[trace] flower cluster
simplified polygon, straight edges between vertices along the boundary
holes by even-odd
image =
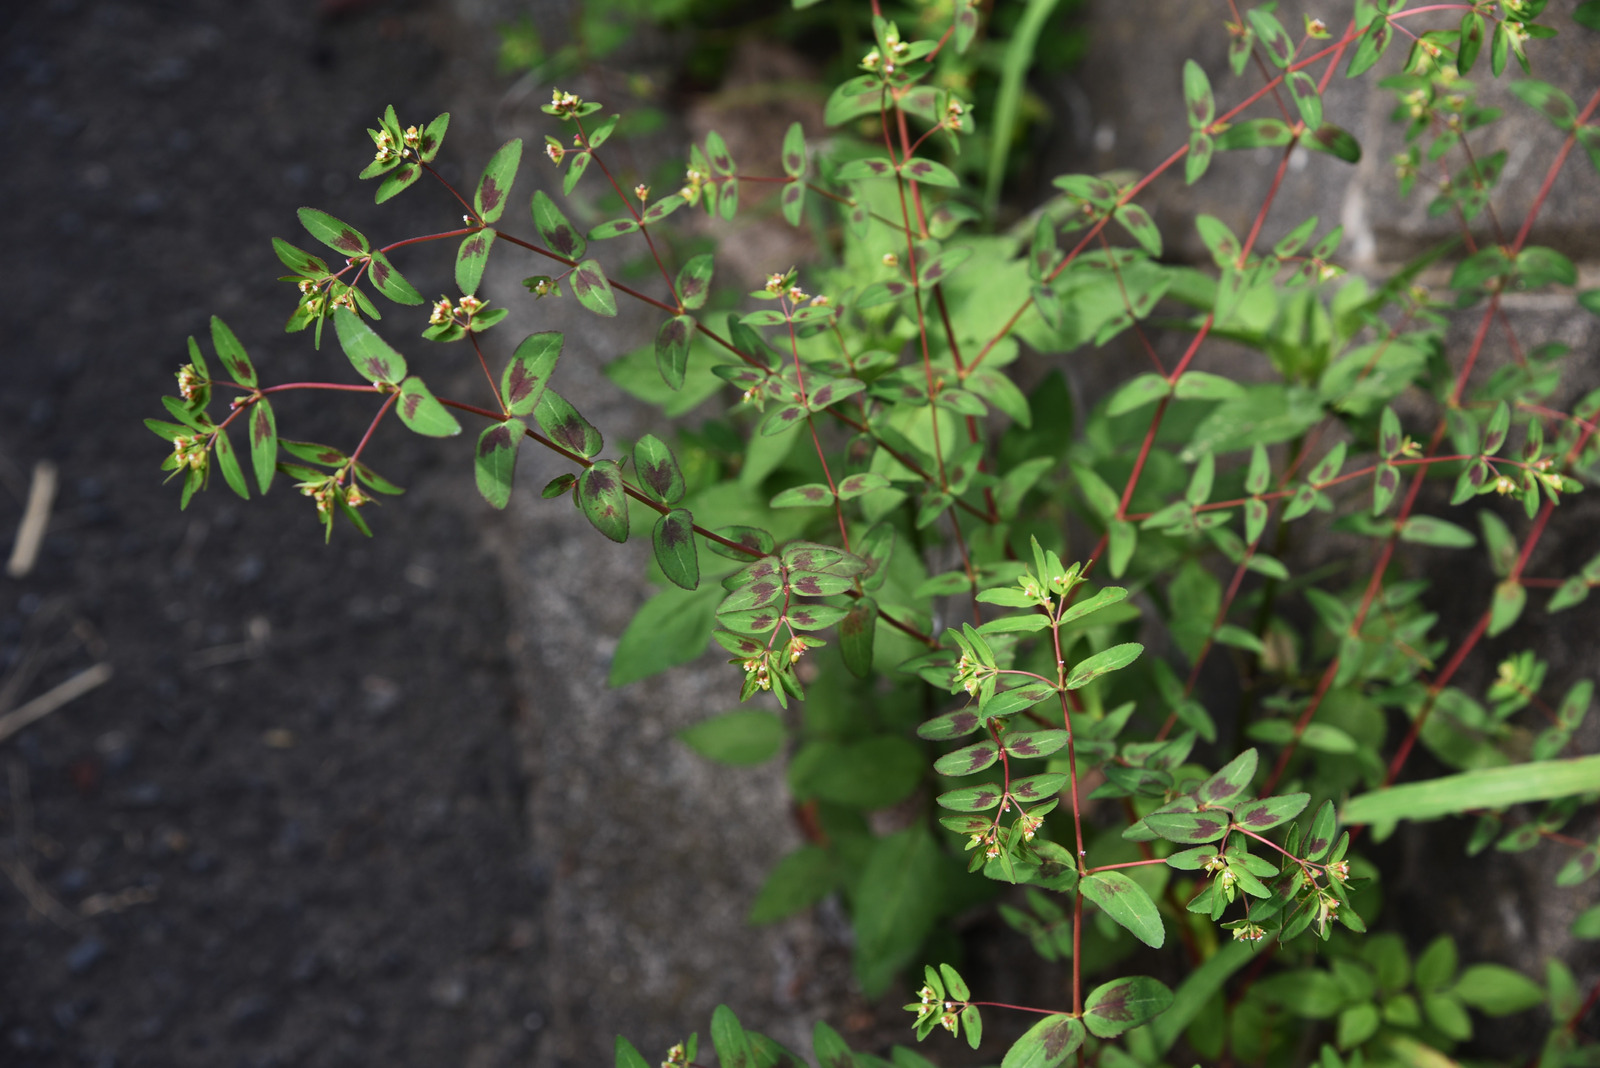
[[[176,376],[180,393],[185,401],[192,403],[202,396],[206,381],[199,373],[193,364],[184,364],[178,371]]]
[[[173,438],[173,456],[178,470],[189,469],[202,472],[206,469],[209,455],[210,439],[207,435],[178,435]]]

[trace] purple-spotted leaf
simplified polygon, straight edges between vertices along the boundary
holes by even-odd
[[[1064,773],[1045,773],[1012,780],[1010,788],[1014,797],[1025,802],[1033,802],[1046,800],[1058,794],[1066,785],[1069,777]]]
[[[1056,1068],[1082,1045],[1085,1035],[1083,1022],[1069,1015],[1051,1015],[1035,1024],[1009,1048],[1002,1062],[1002,1068]]]
[[[640,223],[631,217],[623,217],[601,223],[591,229],[587,236],[588,240],[593,241],[606,240],[634,232],[640,229]]]
[[[1139,375],[1125,383],[1114,393],[1106,404],[1106,415],[1111,416],[1121,415],[1152,403],[1170,394],[1172,387],[1164,376],[1150,372]]]
[[[1080,882],[1083,894],[1101,908],[1109,917],[1132,933],[1141,941],[1153,948],[1159,948],[1164,944],[1165,932],[1161,917],[1149,895],[1141,886],[1119,871],[1101,871],[1088,876]]]
[[[520,163],[523,145],[521,139],[517,138],[507,142],[492,157],[481,178],[474,196],[474,210],[484,223],[491,224],[498,220],[505,209]]]
[[[400,166],[387,174],[375,192],[375,203],[384,203],[417,181],[423,172],[421,166],[413,163]]]
[[[1303,123],[1309,130],[1318,130],[1322,125],[1323,107],[1316,80],[1304,71],[1294,71],[1287,74],[1287,82]]]
[[[854,302],[855,307],[859,310],[893,302],[902,298],[913,290],[909,282],[898,280],[886,280],[873,283],[863,289]]]
[[[840,650],[847,669],[858,678],[867,678],[871,675],[878,608],[875,600],[870,597],[862,597],[854,603],[845,617],[839,621],[837,630]]]
[[[496,230],[485,229],[464,238],[458,250],[455,267],[455,281],[463,294],[475,294],[485,269],[490,250],[496,238]]]
[[[1202,177],[1208,169],[1215,152],[1215,142],[1213,136],[1201,131],[1193,131],[1190,136],[1187,157],[1185,161],[1185,182],[1191,185]]]
[[[716,611],[720,614],[767,607],[775,604],[784,594],[784,584],[773,576],[769,575],[754,580],[728,594],[719,604]]]
[[[365,236],[347,224],[320,210],[308,207],[298,209],[298,216],[304,227],[314,238],[347,257],[357,257],[369,251],[369,245]]]
[[[213,450],[214,456],[228,486],[241,498],[249,499],[248,486],[231,441],[225,429],[217,428],[213,440]]]
[[[563,346],[564,336],[557,332],[542,332],[529,335],[519,344],[503,373],[501,385],[502,398],[512,415],[523,416],[534,412],[549,382]]]
[[[589,165],[593,157],[588,151],[571,151],[572,161],[563,180],[563,194],[570,196],[578,181]]]
[[[1310,801],[1310,795],[1305,793],[1295,793],[1259,799],[1239,806],[1234,813],[1234,821],[1249,830],[1259,832],[1278,826],[1299,815]]]
[[[957,270],[972,254],[972,248],[965,246],[960,246],[947,249],[923,263],[919,263],[919,283],[925,287],[941,283]]]
[[[783,216],[790,225],[798,227],[802,224],[807,187],[804,182],[798,179],[785,185],[780,195],[780,204]]]
[[[390,495],[404,494],[405,490],[379,475],[364,464],[357,462],[354,466],[356,477],[365,485],[377,492]]]
[[[692,514],[687,510],[679,508],[662,515],[652,530],[652,540],[655,558],[667,578],[679,587],[690,590],[697,588],[700,576],[697,550],[694,543]]]
[[[834,404],[865,389],[865,383],[858,379],[850,378],[842,378],[825,382],[812,389],[807,398],[807,407],[812,411],[821,411]]]
[[[1325,153],[1352,164],[1360,162],[1361,150],[1359,144],[1349,132],[1338,126],[1330,123],[1323,123],[1313,131],[1309,132],[1301,138],[1300,144],[1307,149]]]
[[[1578,110],[1570,97],[1560,90],[1544,82],[1535,80],[1511,82],[1509,89],[1527,105],[1539,111],[1561,131],[1570,131],[1576,123]]]
[[[944,165],[928,159],[913,158],[903,163],[900,169],[901,175],[905,178],[925,184],[945,187],[956,188],[960,186],[960,180],[956,174]]]
[[[975,710],[968,708],[946,713],[929,720],[918,726],[917,736],[930,740],[948,740],[971,734],[982,726],[982,719]]]
[[[604,272],[596,261],[589,259],[580,263],[570,276],[570,284],[574,294],[585,308],[599,315],[613,317],[617,314],[617,306],[614,292]]]
[[[834,494],[826,484],[814,483],[792,487],[777,494],[770,500],[770,507],[777,508],[811,507],[818,506],[831,506],[834,500]]]
[[[423,296],[393,266],[384,254],[378,250],[372,250],[368,272],[376,288],[387,297],[396,303],[415,306],[423,303]]]
[[[982,711],[986,717],[1001,717],[1030,708],[1042,701],[1055,695],[1057,691],[1054,686],[1046,682],[1033,682],[996,693],[983,704]]]
[[[349,458],[344,452],[332,447],[316,443],[282,439],[281,443],[283,450],[298,459],[328,467],[340,467],[347,463]]]
[[[667,445],[655,436],[647,434],[636,443],[634,451],[635,468],[641,487],[647,495],[657,502],[672,505],[682,499],[686,489],[685,480],[675,456]]]
[[[426,436],[441,437],[453,436],[461,432],[461,426],[447,408],[437,400],[418,376],[412,375],[403,381],[396,407],[397,413],[405,425],[415,432]]]
[[[689,258],[679,272],[676,282],[679,298],[684,308],[691,310],[701,308],[708,297],[713,273],[713,260],[711,254],[705,253]]]
[[[1215,806],[1227,805],[1248,791],[1258,766],[1259,755],[1256,749],[1250,748],[1241,753],[1204,782],[1195,793],[1196,799],[1205,804]]]
[[[991,782],[957,789],[938,796],[937,802],[941,807],[958,812],[976,812],[985,811],[996,807],[1002,799],[1004,791],[1000,784]]]
[[[603,447],[603,438],[599,431],[580,415],[575,408],[555,391],[547,388],[540,397],[534,411],[536,421],[545,434],[556,443],[576,455],[587,458],[597,454]]]
[[[1100,676],[1117,670],[1129,664],[1143,652],[1143,645],[1139,643],[1121,643],[1087,658],[1075,665],[1066,682],[1066,688],[1070,690],[1081,688]]]
[[[658,330],[655,341],[655,357],[658,371],[666,385],[675,391],[681,389],[684,383],[691,340],[696,324],[693,316],[683,315],[667,320]]]
[[[1184,93],[1189,124],[1193,130],[1202,130],[1211,124],[1215,117],[1215,101],[1209,80],[1203,69],[1191,59],[1185,62],[1183,76]]]
[[[718,200],[718,212],[724,220],[731,220],[736,216],[739,199],[739,180],[733,176],[723,179]]]
[[[519,420],[513,419],[487,426],[479,437],[475,457],[475,473],[477,487],[485,499],[496,509],[505,509],[511,495],[517,450],[526,428]]]
[[[583,256],[587,243],[548,195],[541,190],[534,193],[531,203],[531,212],[536,227],[546,245],[553,251],[570,261],[574,261]]]
[[[1347,67],[1346,76],[1353,79],[1373,66],[1386,50],[1392,42],[1394,31],[1385,12],[1378,11],[1373,16],[1365,28]]]
[[[679,194],[673,193],[661,199],[647,209],[642,218],[643,224],[647,225],[657,223],[685,205],[687,201]]]
[[[846,592],[854,586],[854,580],[850,577],[820,572],[808,572],[791,570],[788,574],[787,582],[791,591],[800,596],[811,597],[819,597],[830,596]]]
[[[274,249],[280,260],[290,269],[306,277],[321,278],[329,274],[325,261],[278,238],[272,238]]]
[[[793,178],[802,178],[806,172],[806,147],[804,130],[799,122],[793,122],[786,132],[782,148],[782,165],[786,174]]]
[[[939,775],[960,776],[975,773],[986,769],[994,764],[999,758],[999,747],[992,741],[985,741],[948,753],[934,762],[934,769]]]
[[[1068,740],[1068,734],[1065,730],[1054,729],[1027,732],[1021,731],[1007,733],[1003,739],[1004,747],[1007,753],[1014,757],[1023,758],[1042,757],[1055,753],[1065,746]]]
[[[834,88],[825,105],[824,122],[830,126],[836,126],[858,116],[879,110],[885,99],[884,85],[881,77],[863,74],[848,80]]]
[[[1159,1015],[1173,1003],[1174,995],[1163,983],[1150,977],[1136,976],[1118,979],[1100,986],[1089,995],[1084,1004],[1084,1023],[1093,1034],[1103,1038],[1114,1037]]]
[[[1311,861],[1319,861],[1333,845],[1335,832],[1337,824],[1335,808],[1332,800],[1327,800],[1321,805],[1313,819],[1304,841],[1305,859]]]
[[[1388,508],[1399,488],[1400,480],[1398,469],[1388,463],[1380,463],[1374,472],[1374,484],[1372,514],[1376,516],[1381,515]]]
[[[713,130],[708,133],[706,140],[706,156],[716,174],[727,176],[735,175],[736,169],[735,163],[721,135]]]
[[[1197,844],[1215,841],[1223,836],[1229,827],[1229,816],[1220,810],[1210,810],[1205,812],[1158,812],[1147,815],[1143,822],[1149,829],[1168,841],[1187,844]]]
[[[366,380],[396,385],[402,382],[408,373],[405,359],[385,341],[355,312],[341,308],[333,312],[334,325],[342,348],[357,372]]]
[[[257,386],[257,375],[243,347],[231,330],[219,317],[212,315],[210,323],[212,340],[218,356],[234,381],[244,386],[253,387]]]
[[[720,528],[712,532],[717,536],[744,547],[744,551],[734,549],[719,542],[708,540],[707,545],[713,552],[731,559],[746,561],[770,553],[775,545],[775,540],[769,532],[759,528],[737,525]]]
[[[1232,125],[1226,130],[1214,136],[1215,148],[1223,151],[1266,147],[1279,147],[1288,145],[1293,139],[1293,133],[1290,127],[1279,119],[1259,118],[1243,121]]]
[[[847,608],[823,604],[808,604],[800,606],[791,606],[785,615],[790,626],[797,630],[820,630],[832,626],[844,618],[849,613]]]
[[[1581,603],[1588,597],[1590,586],[1587,580],[1580,574],[1569,578],[1563,582],[1547,604],[1547,611],[1552,612],[1561,611]]]
[[[1114,211],[1114,218],[1152,257],[1160,257],[1162,249],[1162,243],[1159,230],[1145,209],[1135,204],[1130,203],[1122,205]]]
[[[881,158],[863,158],[849,161],[840,167],[836,179],[841,182],[873,178],[890,178],[895,172],[894,166],[889,160]]]
[[[804,421],[808,413],[804,406],[789,404],[770,410],[762,420],[759,430],[762,435],[774,435],[782,433]]]
[[[839,482],[837,488],[837,496],[842,500],[852,499],[877,489],[887,488],[890,484],[884,476],[869,472],[849,476]]]
[[[1295,50],[1293,42],[1279,20],[1271,12],[1269,8],[1263,7],[1248,11],[1247,18],[1259,41],[1266,51],[1272,62],[1279,68],[1287,67],[1292,60]]]
[[[269,488],[276,470],[277,451],[278,441],[274,414],[269,401],[266,397],[260,397],[252,406],[248,422],[252,463],[261,493],[265,494]]]
[[[625,542],[628,535],[628,508],[622,473],[614,461],[598,460],[580,476],[578,486],[578,500],[582,510],[593,526],[609,539],[618,542]]]

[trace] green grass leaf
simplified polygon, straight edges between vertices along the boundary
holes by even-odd
[[[1477,809],[1501,809],[1515,804],[1553,799],[1595,790],[1600,783],[1600,755],[1572,759],[1538,762],[1478,770],[1395,786],[1358,795],[1346,802],[1339,816],[1344,824],[1434,819]]]

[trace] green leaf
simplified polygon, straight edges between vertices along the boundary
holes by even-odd
[[[639,222],[631,217],[624,217],[600,223],[591,229],[587,236],[589,241],[607,240],[640,230]]]
[[[1071,690],[1079,689],[1100,676],[1120,669],[1135,660],[1143,651],[1143,644],[1130,642],[1116,645],[1081,661],[1074,666],[1066,682],[1066,689]]]
[[[493,156],[480,179],[474,198],[474,212],[488,225],[500,219],[505,207],[520,164],[523,142],[518,138],[507,142]]]
[[[659,222],[688,203],[680,194],[674,193],[666,196],[649,206],[641,218],[641,225],[650,225]]]
[[[1241,385],[1226,377],[1199,371],[1188,371],[1179,379],[1172,393],[1179,399],[1196,400],[1234,400],[1246,396],[1245,390]]]
[[[1496,964],[1476,964],[1465,969],[1451,991],[1465,1003],[1491,1015],[1500,1016],[1522,1011],[1540,1004],[1544,1001],[1544,992],[1539,985],[1516,971]]]
[[[366,237],[349,225],[320,210],[308,207],[301,207],[297,214],[304,227],[317,240],[348,257],[355,258],[369,251],[369,245]]]
[[[586,241],[545,192],[539,190],[534,193],[530,205],[533,220],[541,238],[550,250],[573,262],[583,256],[587,246]]]
[[[1274,65],[1280,68],[1287,67],[1294,55],[1294,45],[1287,32],[1279,21],[1266,6],[1249,10],[1247,14],[1248,19],[1260,42],[1265,48]]]
[[[1540,112],[1559,130],[1570,131],[1576,123],[1578,110],[1570,97],[1560,90],[1544,82],[1532,80],[1515,81],[1509,85],[1510,91],[1529,106]]]
[[[690,345],[696,326],[696,320],[690,315],[682,315],[666,320],[657,332],[655,343],[655,357],[658,370],[664,382],[675,391],[681,389],[685,381]]]
[[[1293,139],[1293,133],[1290,127],[1280,119],[1258,118],[1243,121],[1233,125],[1214,137],[1215,147],[1222,151],[1287,146]]]
[[[529,335],[518,346],[502,374],[501,389],[502,399],[512,414],[520,416],[534,413],[547,386],[563,347],[564,336],[557,332],[542,332]]]
[[[1431,516],[1411,516],[1400,528],[1400,540],[1408,542],[1450,548],[1468,548],[1474,546],[1476,539],[1469,531],[1451,522]]]
[[[1153,257],[1160,257],[1162,249],[1162,243],[1159,230],[1145,209],[1135,204],[1127,203],[1116,209],[1114,215],[1117,222]]]
[[[1202,132],[1196,131],[1191,133],[1185,165],[1185,182],[1191,185],[1204,175],[1214,155],[1215,142],[1212,136]]]
[[[1334,1016],[1346,999],[1338,981],[1328,972],[1311,968],[1302,968],[1271,976],[1261,981],[1255,988],[1263,998],[1271,1004],[1278,1005],[1295,1015],[1313,1019],[1326,1019]]]
[[[711,254],[705,253],[690,258],[679,271],[676,282],[679,298],[685,308],[690,310],[697,309],[704,305],[709,294],[713,273],[713,259]]]
[[[641,487],[651,499],[671,506],[683,498],[686,488],[686,482],[675,456],[667,445],[653,435],[647,434],[636,443],[634,451],[634,463]]]
[[[625,542],[628,535],[628,513],[627,500],[621,470],[613,460],[599,460],[585,470],[578,481],[578,501],[585,515],[596,529],[613,541]]]
[[[902,163],[900,173],[904,178],[925,184],[953,188],[958,188],[962,184],[956,174],[944,165],[928,159],[912,158]]]
[[[458,250],[455,266],[455,280],[462,293],[469,295],[475,294],[482,278],[490,251],[496,237],[496,230],[485,229],[464,238]]]
[[[595,455],[603,448],[603,439],[599,431],[578,413],[575,408],[555,391],[547,388],[540,397],[533,414],[542,431],[554,441],[576,455],[587,458]]]
[[[765,710],[735,710],[700,722],[677,732],[677,736],[702,756],[718,763],[734,766],[745,766],[763,763],[777,755],[787,735],[781,719],[773,712]]]
[[[756,1068],[748,1037],[732,1010],[720,1003],[714,1011],[711,1023],[712,1042],[717,1055],[719,1068]]]
[[[249,499],[248,487],[235,452],[226,430],[218,428],[214,435],[212,448],[219,467],[229,487],[241,498]]]
[[[1392,43],[1394,28],[1389,24],[1387,14],[1381,11],[1374,14],[1371,20],[1367,24],[1347,67],[1346,74],[1347,78],[1354,78],[1372,67]]]
[[[1519,617],[1525,605],[1527,597],[1526,588],[1518,581],[1509,578],[1498,583],[1495,589],[1487,632],[1490,637],[1495,637],[1511,627]]]
[[[1576,917],[1570,929],[1572,936],[1579,939],[1590,940],[1600,938],[1600,903],[1586,909]]]
[[[601,316],[614,317],[617,313],[617,306],[614,292],[604,272],[596,261],[589,259],[580,263],[570,277],[570,283],[574,294],[585,308]]]
[[[218,316],[212,316],[210,322],[212,340],[218,356],[235,382],[253,388],[257,385],[256,373],[243,347],[231,330]]]
[[[260,491],[264,494],[268,491],[276,470],[278,440],[274,414],[269,401],[265,396],[254,402],[248,421],[252,461]]]
[[[865,679],[871,676],[878,606],[871,597],[862,597],[851,607],[849,613],[837,623],[840,650],[847,668],[855,677]]]
[[[518,447],[526,428],[519,420],[512,419],[485,427],[478,440],[475,458],[476,485],[483,496],[494,508],[503,509],[509,502]]]
[[[405,425],[415,432],[426,436],[441,437],[453,436],[461,432],[460,424],[428,389],[420,377],[412,375],[401,384],[400,396],[396,404],[397,413]]]
[[[866,996],[875,998],[887,989],[896,972],[910,961],[933,924],[941,902],[936,892],[943,863],[939,847],[927,830],[915,827],[879,838],[860,875],[854,904],[855,958],[856,972]]]
[[[830,126],[839,125],[851,119],[880,109],[884,96],[884,86],[881,78],[873,75],[860,75],[837,86],[830,95],[825,105],[824,122]]]
[[[806,845],[782,858],[771,870],[752,904],[747,920],[751,924],[769,923],[797,913],[815,904],[836,888],[840,880],[839,868],[827,850],[815,845]],[[825,1064],[830,1064],[820,1037],[827,1025],[819,1020],[816,1052]],[[771,712],[760,712],[756,715],[768,717],[778,725],[780,744],[783,726]],[[840,1068],[848,1068],[851,1062],[846,1060]]]
[[[659,518],[652,531],[652,542],[656,561],[668,579],[681,588],[694,590],[698,585],[700,576],[698,554],[694,539],[692,513],[682,508],[670,511]]]
[[[1118,979],[1099,986],[1085,999],[1083,1020],[1090,1032],[1101,1038],[1114,1037],[1157,1016],[1170,1007],[1174,999],[1172,991],[1158,980],[1143,975]]]
[[[589,151],[572,151],[572,159],[562,183],[563,194],[570,196],[581,177],[588,167],[593,157]]]
[[[1120,871],[1105,871],[1092,874],[1083,879],[1080,884],[1083,894],[1096,904],[1114,920],[1152,948],[1159,948],[1164,944],[1165,931],[1159,913],[1149,895],[1142,887]]]
[[[1323,108],[1316,81],[1304,71],[1292,71],[1287,76],[1287,83],[1302,120],[1309,130],[1317,130],[1322,124]]]
[[[1050,1015],[1035,1024],[1009,1048],[1002,1061],[1002,1068],[1056,1068],[1081,1046],[1085,1037],[1084,1025],[1079,1019],[1066,1015]]]
[[[1165,376],[1154,373],[1143,373],[1121,386],[1106,403],[1105,411],[1108,416],[1118,416],[1155,402],[1171,392],[1171,388]]]
[[[785,185],[780,194],[780,207],[786,221],[793,226],[798,227],[802,224],[807,187],[803,181],[797,179]]]
[[[1514,804],[1558,798],[1592,791],[1600,781],[1600,755],[1564,760],[1556,760],[1484,769],[1395,786],[1358,795],[1345,803],[1340,817],[1343,824],[1389,822],[1405,819],[1426,820],[1476,809],[1498,810]]]
[[[784,171],[791,178],[802,178],[806,172],[806,150],[804,130],[799,122],[793,122],[786,132],[782,147],[781,160]]]
[[[1226,806],[1249,790],[1258,766],[1259,756],[1256,749],[1250,748],[1241,753],[1207,779],[1196,792],[1197,799],[1205,804],[1215,806]]]
[[[1169,841],[1184,844],[1201,844],[1216,841],[1228,831],[1230,823],[1226,813],[1218,811],[1198,812],[1153,812],[1144,818],[1144,824],[1157,835]]]

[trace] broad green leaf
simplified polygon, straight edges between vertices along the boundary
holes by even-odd
[[[1511,627],[1520,616],[1527,600],[1527,589],[1518,581],[1508,578],[1497,584],[1493,598],[1490,619],[1487,632],[1490,637],[1495,637]]]
[[[824,848],[814,845],[806,845],[784,857],[773,866],[752,904],[747,922],[754,924],[770,923],[801,911],[817,903],[838,886],[841,874],[839,866]],[[819,1042],[816,1053],[828,1063],[823,1049]],[[777,717],[768,711],[759,713],[777,722]],[[828,1025],[819,1021],[817,1027],[819,1032]],[[780,744],[782,736],[782,724],[778,722]],[[847,1060],[842,1068],[850,1068]]]
[[[1000,748],[993,740],[978,743],[946,754],[934,762],[934,769],[938,774],[952,777],[973,774],[991,767],[999,758]]]
[[[586,517],[603,534],[615,542],[625,542],[628,535],[628,505],[621,472],[615,461],[599,460],[585,470],[580,477],[578,487],[578,501]]]
[[[1171,387],[1165,377],[1154,373],[1144,373],[1122,385],[1106,403],[1106,414],[1110,416],[1121,415],[1157,401],[1171,392]]]
[[[1293,140],[1293,131],[1284,121],[1270,118],[1258,118],[1240,121],[1214,136],[1215,147],[1221,151],[1286,146]]]
[[[453,436],[461,432],[460,424],[442,403],[436,399],[420,377],[413,375],[406,378],[401,385],[400,396],[396,405],[397,412],[403,423],[415,432],[427,436],[440,437]]]
[[[1365,28],[1347,67],[1346,74],[1347,78],[1355,78],[1373,66],[1392,43],[1394,30],[1388,21],[1388,15],[1381,11],[1375,13]]]
[[[1150,1023],[1145,1032],[1149,1036],[1150,1062],[1157,1060],[1169,1050],[1195,1019],[1213,1003],[1213,999],[1231,977],[1252,960],[1262,947],[1271,944],[1267,939],[1259,942],[1237,941],[1227,942],[1210,957],[1189,972],[1176,991],[1173,1004]]]
[[[1258,753],[1256,749],[1250,748],[1241,753],[1206,780],[1194,794],[1204,804],[1219,806],[1228,805],[1248,791],[1258,766]]]
[[[557,332],[541,332],[529,335],[518,346],[503,372],[501,384],[502,399],[512,414],[519,416],[533,413],[539,404],[561,353],[564,341],[563,335]]]
[[[732,1010],[720,1003],[714,1011],[711,1023],[712,1042],[717,1055],[719,1068],[757,1068],[747,1035]]]
[[[927,830],[915,827],[878,839],[860,875],[854,906],[855,954],[856,973],[866,996],[875,998],[885,991],[900,968],[910,961],[931,927],[940,907],[940,896],[934,892],[943,863],[939,847]]]
[[[1572,129],[1576,122],[1578,110],[1569,96],[1560,90],[1544,82],[1533,80],[1510,82],[1509,89],[1527,105],[1542,113],[1558,130],[1567,131]]]
[[[713,271],[713,259],[711,254],[705,253],[693,257],[687,260],[679,272],[676,282],[677,291],[684,308],[691,310],[702,307],[709,295]]]
[[[378,290],[391,300],[399,304],[412,306],[423,304],[423,296],[394,267],[381,251],[373,250],[370,256],[370,263],[368,269],[369,276]]]
[[[1121,206],[1114,212],[1114,217],[1143,248],[1153,257],[1160,257],[1162,249],[1162,243],[1159,230],[1145,209],[1135,204],[1129,203]]]
[[[1192,185],[1205,174],[1214,155],[1215,147],[1214,138],[1207,133],[1196,131],[1191,133],[1185,165],[1185,183]]]
[[[1002,1068],[1056,1068],[1081,1046],[1085,1037],[1084,1024],[1076,1018],[1066,1015],[1053,1015],[1046,1017],[1031,1027],[1007,1051],[1002,1062]]]
[[[1309,150],[1326,153],[1348,163],[1358,163],[1361,158],[1361,150],[1359,144],[1349,132],[1338,126],[1330,123],[1324,123],[1303,136],[1300,141],[1301,145]]]
[[[1201,130],[1210,125],[1215,117],[1215,101],[1209,80],[1203,69],[1191,59],[1185,61],[1183,76],[1184,91],[1189,124],[1192,129]]]
[[[297,209],[301,223],[314,238],[346,256],[353,258],[366,253],[370,247],[365,236],[347,224],[320,210],[308,207]]]
[[[455,280],[462,293],[469,295],[475,294],[481,282],[489,254],[496,237],[496,231],[486,228],[464,238],[458,250],[455,268]]]
[[[954,188],[959,187],[961,183],[956,174],[944,165],[928,159],[913,158],[904,162],[899,169],[902,176],[907,179],[925,184]]]
[[[1469,531],[1451,522],[1435,517],[1422,515],[1409,517],[1400,528],[1400,539],[1408,542],[1450,548],[1468,548],[1474,545],[1476,539]]]
[[[1330,972],[1312,968],[1301,968],[1271,976],[1258,983],[1255,989],[1270,1003],[1282,1007],[1294,1015],[1315,1019],[1332,1018],[1347,999],[1339,983]]]
[[[648,1064],[638,1050],[625,1037],[618,1035],[615,1041],[615,1051],[614,1068],[649,1068]]]
[[[518,138],[507,142],[492,157],[481,177],[474,198],[474,210],[484,223],[491,224],[499,219],[504,210],[520,164],[523,142]],[[472,288],[464,292],[475,292]]]
[[[570,284],[574,294],[586,309],[603,316],[614,317],[617,313],[616,297],[609,281],[598,263],[591,258],[580,263],[570,277]]]
[[[503,509],[507,504],[511,494],[517,450],[526,428],[519,420],[512,419],[485,427],[478,440],[475,458],[476,485],[483,496],[494,508]]]
[[[1452,992],[1467,1004],[1491,1015],[1498,1016],[1519,1012],[1540,1004],[1544,1001],[1544,992],[1539,985],[1516,971],[1497,964],[1476,964],[1466,968],[1453,986]]]
[[[249,499],[248,487],[231,441],[225,429],[218,428],[213,439],[213,451],[218,465],[229,487],[241,498]]]
[[[1235,811],[1234,818],[1238,824],[1252,831],[1260,832],[1280,825],[1294,818],[1307,806],[1311,797],[1303,792],[1266,798],[1240,805]]]
[[[1157,835],[1169,841],[1185,844],[1201,844],[1215,841],[1223,836],[1231,824],[1227,813],[1213,810],[1205,812],[1152,812],[1142,822]]]
[[[872,597],[863,597],[855,602],[846,616],[839,621],[837,628],[840,650],[848,670],[858,678],[870,678],[872,667],[878,606]]]
[[[613,657],[607,684],[621,686],[653,675],[669,667],[691,661],[703,653],[715,627],[715,607],[722,591],[714,584],[702,584],[696,591],[666,588],[644,603],[624,631]]]
[[[1092,1033],[1103,1038],[1114,1037],[1159,1015],[1174,1002],[1173,992],[1158,980],[1143,975],[1114,980],[1097,987],[1084,1002],[1084,1022]]]
[[[568,220],[549,196],[541,190],[534,192],[531,203],[531,212],[536,227],[542,239],[550,249],[570,262],[575,261],[583,256],[587,244],[584,238]]]
[[[678,731],[677,736],[697,752],[715,762],[735,766],[745,766],[763,763],[778,754],[787,735],[781,719],[773,712],[765,710],[741,709],[716,716]]]
[[[607,240],[640,230],[639,222],[631,217],[623,217],[600,223],[592,228],[587,235],[589,241]]]
[[[1476,770],[1387,788],[1358,795],[1346,802],[1339,816],[1343,824],[1389,822],[1403,819],[1426,820],[1477,809],[1495,810],[1521,803],[1546,800],[1593,791],[1600,782],[1600,755],[1564,760],[1556,760]]]
[[[1190,371],[1181,376],[1172,391],[1178,399],[1201,400],[1233,400],[1245,396],[1245,390],[1241,385],[1225,377],[1200,371]]]
[[[1103,871],[1088,876],[1080,882],[1083,894],[1096,904],[1114,920],[1152,948],[1159,948],[1164,944],[1165,932],[1162,921],[1154,903],[1142,887],[1120,871]]]

